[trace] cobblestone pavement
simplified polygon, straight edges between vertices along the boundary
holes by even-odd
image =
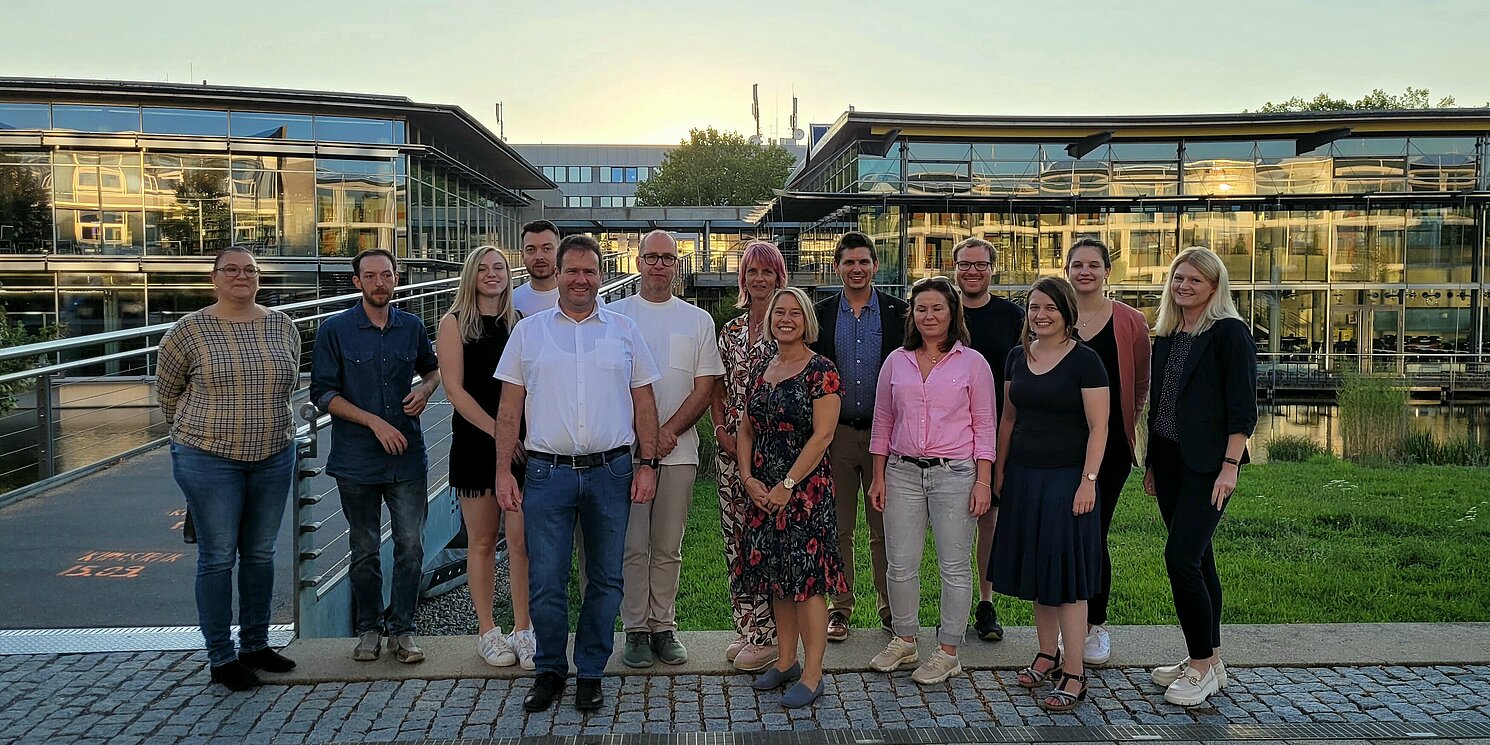
[[[250,693],[232,693],[208,683],[203,652],[0,656],[0,741],[129,743],[182,741],[248,743],[417,740],[424,738],[480,738],[509,736],[874,728],[1139,724],[1226,724],[1490,721],[1490,667],[1231,669],[1231,685],[1207,707],[1187,710],[1167,704],[1142,668],[1094,670],[1090,700],[1073,714],[1046,715],[1032,694],[1018,687],[1011,671],[974,671],[937,686],[919,687],[905,674],[849,673],[830,675],[826,694],[813,709],[788,712],[779,707],[779,693],[760,694],[750,688],[748,676],[639,676],[605,679],[606,708],[585,718],[572,709],[571,688],[557,707],[538,715],[525,715],[520,703],[529,681],[456,680],[267,686]]]

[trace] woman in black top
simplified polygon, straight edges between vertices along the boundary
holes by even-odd
[[[478,621],[478,653],[490,666],[509,666],[519,662],[531,671],[536,647],[528,611],[528,572],[522,513],[505,512],[510,590],[514,616],[513,633],[508,637],[493,621],[495,554],[503,512],[495,499],[494,422],[501,396],[501,382],[492,376],[518,316],[512,304],[510,275],[505,257],[492,245],[473,250],[465,262],[451,311],[441,319],[436,343],[447,394],[458,415],[453,417],[449,464],[450,481],[459,496],[468,539],[467,572],[472,601]],[[516,463],[506,464],[521,482],[525,470]],[[522,450],[518,448],[513,458],[520,462]]]
[[[1211,541],[1227,501],[1235,489],[1240,465],[1247,461],[1246,443],[1256,424],[1256,355],[1254,341],[1232,302],[1225,264],[1209,249],[1193,247],[1180,252],[1171,265],[1158,316],[1153,361],[1153,389],[1156,393],[1149,414],[1145,492],[1155,495],[1169,533],[1164,555],[1178,617],[1190,656],[1176,664],[1156,668],[1151,675],[1155,683],[1166,687],[1165,700],[1183,706],[1199,705],[1226,683],[1226,670],[1219,657],[1222,593]]]
[[[1109,398],[1107,377],[1100,357],[1076,339],[1077,310],[1073,289],[1065,278],[1043,277],[1029,290],[1023,344],[1009,352],[1004,375],[1006,394],[999,430],[994,491],[1002,499],[989,570],[995,591],[1033,601],[1039,647],[1034,663],[1019,672],[1018,684],[1031,689],[1041,686],[1058,666],[1062,670],[1054,690],[1039,702],[1050,711],[1069,711],[1085,698],[1087,689],[1081,650],[1087,623],[1086,600],[1100,588],[1101,549],[1099,516],[1094,510],[1099,497],[1096,481],[1107,439]],[[1058,634],[1073,650],[1064,656],[1058,648]]]

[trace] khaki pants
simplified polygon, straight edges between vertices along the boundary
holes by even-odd
[[[839,424],[830,448],[830,460],[835,489],[835,500],[838,536],[837,543],[844,565],[844,574],[849,592],[829,598],[829,610],[851,616],[855,605],[854,539],[858,520],[858,509],[862,501],[869,533],[874,587],[876,591],[878,618],[887,626],[891,619],[886,589],[887,568],[883,514],[873,509],[869,502],[867,493],[873,478],[872,457],[869,451],[870,431],[853,428]]]
[[[682,544],[697,471],[696,465],[663,465],[659,469],[655,499],[647,504],[631,504],[627,530],[623,571],[624,591],[620,612],[625,632],[649,632],[676,631],[676,599],[679,588]]]

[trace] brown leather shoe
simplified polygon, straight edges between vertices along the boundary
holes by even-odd
[[[828,618],[826,636],[829,641],[837,642],[841,642],[847,639],[849,632],[848,619],[846,615],[839,612],[830,612]]]

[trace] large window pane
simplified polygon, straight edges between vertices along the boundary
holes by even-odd
[[[1256,243],[1256,282],[1275,283],[1293,281],[1325,281],[1327,277],[1327,262],[1330,231],[1328,210],[1312,211],[1263,211],[1257,216]]]
[[[1369,210],[1337,210],[1334,216],[1335,238],[1335,251],[1331,274],[1331,280],[1399,283],[1403,281],[1405,230],[1405,215],[1402,209],[1374,209]]]
[[[316,140],[378,144],[393,144],[393,132],[392,121],[386,120],[345,117],[315,116],[315,123]]]
[[[54,128],[87,132],[141,132],[141,113],[139,107],[111,106],[53,105]]]
[[[205,160],[197,156],[173,156],[152,154],[146,170],[146,242],[151,253],[171,255],[211,255],[232,243],[233,227],[229,173],[225,168],[196,168]],[[220,159],[213,159],[212,165],[227,165]]]
[[[1107,242],[1110,248],[1113,265],[1109,278],[1110,283],[1163,284],[1170,260],[1175,256],[1177,239],[1177,216],[1171,212],[1151,211],[1118,212],[1107,215]]]
[[[1218,254],[1227,268],[1230,282],[1249,282],[1252,278],[1252,264],[1254,233],[1254,214],[1249,211],[1187,211],[1182,215],[1181,242],[1182,246],[1205,246]]]
[[[222,137],[228,135],[228,116],[226,111],[219,111],[145,107],[143,111],[143,131],[153,133]]]
[[[308,140],[314,139],[312,116],[287,114],[234,111],[230,114],[231,136],[238,138]]]
[[[1463,283],[1471,281],[1475,222],[1471,208],[1433,206],[1413,207],[1406,211],[1406,279],[1407,283]]]
[[[41,130],[50,128],[50,116],[47,104],[0,104],[0,130]]]
[[[46,186],[52,176],[48,155],[44,153],[26,154],[0,153],[0,253],[44,253],[52,250],[53,240],[52,198]]]
[[[90,153],[61,151],[56,154],[53,182],[53,195],[57,225],[57,252],[65,253],[137,254],[142,249],[145,235],[142,208],[142,177],[139,153]]]

